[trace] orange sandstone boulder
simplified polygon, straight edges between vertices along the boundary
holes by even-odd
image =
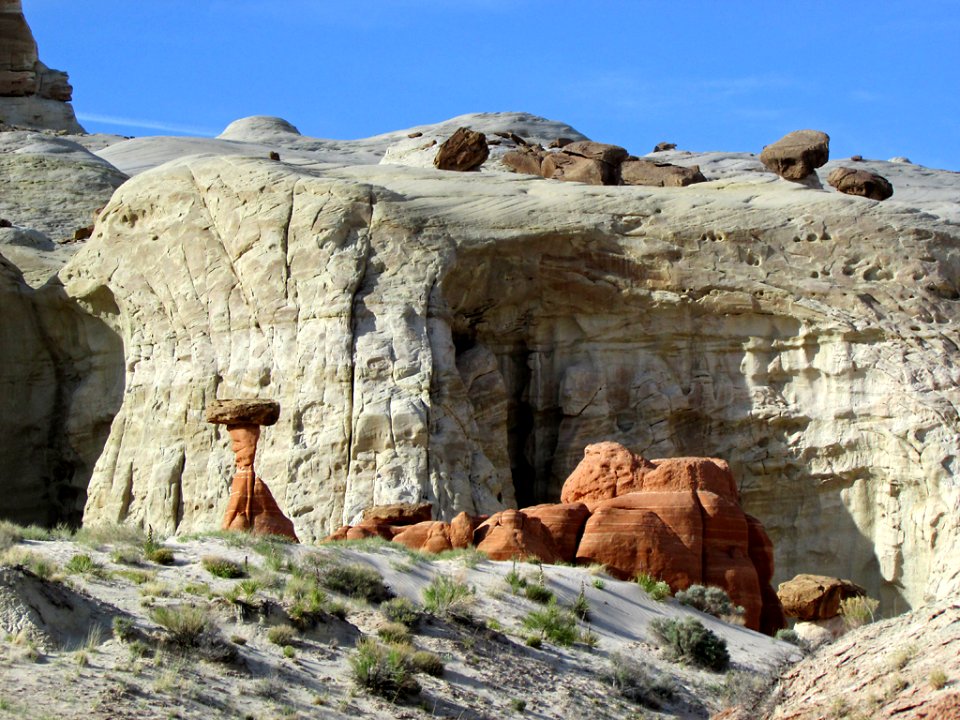
[[[590,511],[584,503],[578,502],[567,504],[545,504],[523,508],[520,512],[524,517],[539,520],[545,529],[553,545],[555,551],[563,562],[574,562],[576,558],[578,545],[586,522],[590,515]]]
[[[630,580],[641,572],[646,572],[667,582],[675,592],[702,581],[702,545],[703,529],[700,511],[693,492],[686,493],[672,492],[631,493],[600,502],[587,522],[576,556],[578,564],[602,563],[615,578]]]
[[[780,584],[777,593],[786,615],[805,621],[816,621],[829,619],[838,616],[841,601],[851,597],[867,595],[865,589],[851,581],[832,577],[808,574],[799,574],[790,580]]]
[[[442,521],[433,521],[429,520],[402,528],[393,538],[392,541],[402,544],[411,549],[429,552],[438,553],[453,549],[450,537],[450,524]]]
[[[615,442],[602,442],[586,446],[584,453],[584,458],[564,483],[561,493],[561,502],[565,504],[583,502],[592,510],[601,501],[641,489],[640,481],[643,471],[652,467],[652,463],[633,453],[627,447]]]
[[[477,527],[488,518],[471,516],[465,512],[462,512],[453,518],[450,524],[449,536],[451,545],[455,549],[464,549],[472,546],[474,541],[474,533]]]
[[[562,560],[553,542],[549,531],[540,519],[526,516],[519,511],[508,509],[493,515],[478,527],[474,535],[478,550],[484,553],[493,560],[509,560],[535,557],[546,563],[554,563]]]

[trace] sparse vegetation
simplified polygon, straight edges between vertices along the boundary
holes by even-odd
[[[579,620],[584,621],[589,620],[590,614],[590,608],[588,600],[586,599],[584,586],[582,582],[580,591],[572,607],[573,613]]]
[[[568,646],[576,642],[579,636],[575,617],[573,613],[555,604],[551,604],[542,609],[529,612],[521,621],[523,626],[529,630],[539,631],[542,638],[546,638],[557,645]]]
[[[434,653],[426,651],[415,651],[410,657],[410,663],[415,672],[421,672],[436,677],[440,677],[444,674],[445,667],[442,659]]]
[[[127,643],[137,638],[136,626],[131,618],[127,616],[114,616],[112,623],[112,628],[113,636],[120,641]]]
[[[201,558],[201,564],[210,574],[223,579],[235,579],[245,577],[246,573],[243,566],[238,563],[223,557],[215,556],[205,556]]]
[[[22,567],[43,579],[50,579],[59,572],[59,568],[55,562],[34,551],[18,547],[12,547],[0,555],[0,565],[13,566],[18,566]]]
[[[175,555],[172,549],[164,547],[159,547],[152,550],[143,552],[145,559],[160,565],[167,566],[174,565],[176,560]]]
[[[230,662],[236,658],[236,649],[225,641],[205,608],[191,605],[170,605],[151,608],[150,617],[165,629],[168,643],[179,650],[186,652],[190,651],[195,652],[204,659],[221,662]]]
[[[525,700],[517,698],[513,698],[510,702],[511,709],[522,714],[525,710],[527,704]]]
[[[395,623],[400,623],[409,628],[414,628],[419,622],[421,618],[421,612],[417,605],[407,598],[401,597],[396,597],[381,604],[380,610],[387,619]]]
[[[865,596],[855,596],[841,600],[840,604],[839,613],[844,618],[844,624],[850,629],[854,629],[874,621],[875,617],[875,612],[879,604],[878,600]]]
[[[774,637],[778,640],[792,644],[801,648],[801,649],[805,649],[805,644],[796,631],[792,629],[785,628],[777,631]]]
[[[601,578],[595,578],[592,582],[593,587],[602,591],[605,587],[605,581]]]
[[[647,573],[641,573],[636,576],[635,580],[652,599],[658,602],[670,596],[670,588],[667,583]]]
[[[424,608],[429,612],[436,615],[456,615],[465,611],[472,603],[475,597],[473,589],[464,583],[445,575],[436,575],[423,591]]]
[[[726,591],[718,587],[695,584],[684,590],[678,591],[674,596],[678,602],[719,618],[740,617],[744,614],[744,609],[734,604],[730,599]]]
[[[552,591],[548,589],[545,585],[537,583],[538,584],[527,584],[524,590],[524,594],[528,599],[541,604],[546,604],[555,599]]]
[[[68,573],[75,574],[82,574],[96,576],[100,576],[103,571],[102,566],[97,563],[87,554],[78,554],[71,557],[64,568]]]
[[[941,689],[946,685],[948,678],[943,669],[936,669],[930,673],[928,680],[930,687],[935,690]]]
[[[123,545],[142,546],[146,539],[145,534],[140,528],[128,525],[116,524],[98,524],[98,525],[80,527],[71,537],[64,537],[58,539],[71,539],[81,544],[98,549],[108,545]]]
[[[334,565],[326,569],[320,578],[321,583],[329,590],[358,599],[366,600],[371,603],[378,604],[393,597],[393,593],[384,583],[382,577],[371,567],[360,564],[350,564],[346,565]]]
[[[616,653],[611,658],[610,666],[603,677],[620,696],[649,709],[658,710],[667,702],[673,699],[676,693],[676,686],[672,679],[654,673],[629,656]]]
[[[724,671],[729,665],[729,654],[724,640],[708,629],[699,621],[691,617],[687,617],[680,619],[654,619],[649,626],[671,659],[690,663],[711,670]]]
[[[903,670],[917,654],[918,651],[915,645],[911,644],[898,649],[889,657],[890,669],[896,671]]]
[[[409,643],[411,635],[409,630],[406,625],[399,623],[389,622],[380,626],[377,630],[377,635],[386,642],[398,644]]]
[[[275,645],[282,646],[290,645],[295,639],[297,635],[296,629],[288,625],[277,625],[270,628],[267,633],[267,640]]]
[[[349,659],[353,678],[357,685],[390,701],[395,702],[419,694],[421,687],[413,676],[408,658],[408,654],[403,648],[395,646],[385,646],[373,639],[363,638],[358,643],[356,649]]]

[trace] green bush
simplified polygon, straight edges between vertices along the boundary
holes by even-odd
[[[78,554],[71,557],[65,566],[65,570],[69,573],[74,574],[84,574],[98,576],[102,574],[103,569],[101,565],[97,563],[87,554]]]
[[[653,620],[649,626],[671,659],[690,663],[711,670],[724,671],[729,666],[729,654],[724,640],[708,629],[699,621],[691,617],[686,617],[681,619],[670,619],[658,618]]]
[[[677,592],[674,597],[678,602],[719,618],[724,617],[738,617],[744,615],[744,609],[734,604],[730,599],[726,591],[721,588],[713,586],[706,587],[698,584],[694,584],[683,590]]]
[[[658,579],[647,573],[641,573],[636,576],[636,581],[652,599],[658,602],[670,596],[670,587],[666,582]]]
[[[132,618],[125,616],[114,616],[112,623],[112,628],[113,636],[120,641],[127,643],[137,638],[138,634],[137,630]]]
[[[589,620],[590,616],[590,610],[589,603],[585,596],[585,590],[583,585],[581,582],[581,589],[572,607],[574,615],[580,620],[585,622]]]
[[[565,646],[571,645],[578,640],[579,636],[575,617],[573,613],[554,604],[551,604],[540,610],[532,611],[521,620],[523,626],[530,630],[539,631],[541,635],[558,645]]]
[[[554,593],[542,584],[527,584],[524,589],[524,593],[527,598],[535,602],[542,604],[548,604],[554,597]]]
[[[195,652],[204,659],[220,662],[232,662],[236,657],[236,649],[224,640],[206,608],[192,605],[156,606],[150,610],[150,617],[165,629],[167,643],[185,652]]]
[[[802,640],[795,630],[785,628],[777,631],[774,637],[778,640],[792,644],[799,647],[803,647],[804,644]]]
[[[0,565],[11,566],[21,566],[42,579],[51,579],[60,569],[55,562],[34,551],[19,547],[11,547],[0,555]]]
[[[235,579],[244,577],[246,573],[243,566],[236,562],[219,556],[205,556],[201,558],[201,564],[208,572],[216,577],[227,579]]]
[[[631,657],[616,653],[611,656],[611,663],[603,678],[622,697],[650,709],[658,710],[675,697],[677,688],[669,677],[656,675]]]
[[[464,612],[472,603],[475,598],[474,591],[470,586],[444,575],[436,575],[423,591],[424,608],[429,612],[436,615],[454,615]]]
[[[321,574],[320,581],[328,590],[359,599],[365,600],[371,603],[378,604],[393,597],[393,593],[384,583],[382,577],[371,567],[359,564],[335,565],[328,568]]]
[[[413,676],[407,650],[397,646],[385,646],[370,638],[363,638],[358,643],[354,652],[349,659],[353,678],[357,685],[392,702],[395,702],[419,694],[421,687]]]
[[[403,597],[396,597],[381,604],[380,610],[386,618],[392,622],[400,623],[409,628],[415,627],[419,622],[421,618],[421,612],[419,608],[415,603],[408,599]]]
[[[164,547],[159,547],[146,552],[145,550],[144,555],[145,559],[160,565],[167,566],[172,566],[175,562],[175,555],[172,549]]]
[[[436,677],[440,677],[444,674],[445,667],[442,659],[434,653],[426,651],[416,651],[410,657],[410,664],[415,672],[421,672]]]
[[[398,644],[409,643],[411,635],[409,630],[406,625],[399,623],[389,622],[380,626],[377,631],[378,636],[388,643],[393,643]]]

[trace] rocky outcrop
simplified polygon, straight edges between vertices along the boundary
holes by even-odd
[[[259,399],[226,399],[212,402],[206,409],[206,422],[217,425],[225,425],[231,440],[231,447],[234,454],[236,467],[225,514],[221,526],[223,530],[248,531],[256,534],[282,536],[298,542],[292,523],[281,511],[265,483],[256,475],[255,459],[261,426],[275,425],[280,415],[280,405],[276,401]],[[180,497],[174,492],[171,497],[175,512],[179,512]]]
[[[765,166],[785,179],[793,181],[800,181],[812,174],[815,169],[825,164],[829,159],[829,136],[823,132],[811,130],[798,130],[790,133],[774,143],[764,147],[759,159]]]
[[[866,170],[840,167],[833,170],[828,177],[828,183],[842,193],[864,197],[880,201],[890,198],[893,194],[893,187],[887,179],[877,174]]]
[[[434,160],[434,166],[440,170],[469,171],[478,168],[487,158],[489,154],[486,137],[483,133],[464,128],[459,128],[444,142],[440,146]]]
[[[627,185],[639,185],[661,187],[683,187],[696,183],[706,181],[698,166],[687,167],[679,166],[668,163],[660,163],[641,159],[624,161],[620,169],[622,184]]]
[[[65,72],[50,69],[39,60],[36,42],[23,14],[21,0],[0,0],[0,123],[23,128],[59,130],[78,133],[83,132],[69,103],[72,97],[72,90]]]
[[[841,601],[848,598],[867,595],[865,589],[851,581],[827,576],[807,574],[800,574],[780,584],[777,592],[786,615],[802,621],[811,621],[828,620],[839,615]]]
[[[453,174],[396,165],[290,164],[269,161],[264,159],[189,157],[141,174],[124,185],[99,217],[93,236],[60,276],[77,301],[112,300],[124,342],[124,402],[89,487],[88,514],[151,524],[160,531],[207,528],[226,498],[215,478],[228,475],[214,432],[199,421],[197,410],[216,395],[267,395],[280,399],[285,415],[262,436],[257,463],[302,538],[323,537],[375,504],[431,502],[439,520],[496,513],[509,507],[555,502],[587,444],[611,438],[650,457],[708,455],[729,460],[746,510],[762,520],[776,548],[778,581],[804,570],[815,556],[824,573],[855,579],[890,607],[951,591],[960,578],[949,558],[960,545],[952,467],[960,453],[952,324],[960,278],[948,200],[927,201],[897,185],[897,199],[879,204],[777,181],[746,156],[751,171],[682,189],[592,187],[489,172]],[[460,358],[477,347],[492,382],[467,388]],[[184,499],[182,516],[173,516],[147,489],[178,483]],[[890,166],[894,177],[926,182],[914,166]],[[727,171],[698,157],[706,176]],[[945,189],[953,176],[933,174]]]

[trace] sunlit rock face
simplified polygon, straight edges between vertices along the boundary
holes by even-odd
[[[89,485],[86,520],[130,520],[170,531],[214,526],[223,510],[227,490],[226,435],[203,423],[202,408],[215,397],[270,397],[280,400],[285,414],[261,438],[258,465],[302,540],[321,538],[376,504],[431,502],[438,520],[559,500],[561,486],[591,443],[611,439],[646,457],[711,456],[728,460],[747,512],[760,518],[774,542],[778,580],[806,571],[849,577],[881,597],[888,611],[960,588],[956,467],[958,448],[956,337],[958,270],[956,227],[931,213],[934,208],[956,209],[937,192],[905,191],[883,204],[779,180],[748,158],[692,156],[710,181],[683,188],[593,187],[494,172],[460,173],[391,165],[348,166],[234,158],[184,158],[137,176],[120,188],[98,220],[94,236],[60,275],[70,297],[112,299],[117,313],[100,313],[124,338],[124,399]],[[956,180],[935,173],[922,179],[932,189]]]

